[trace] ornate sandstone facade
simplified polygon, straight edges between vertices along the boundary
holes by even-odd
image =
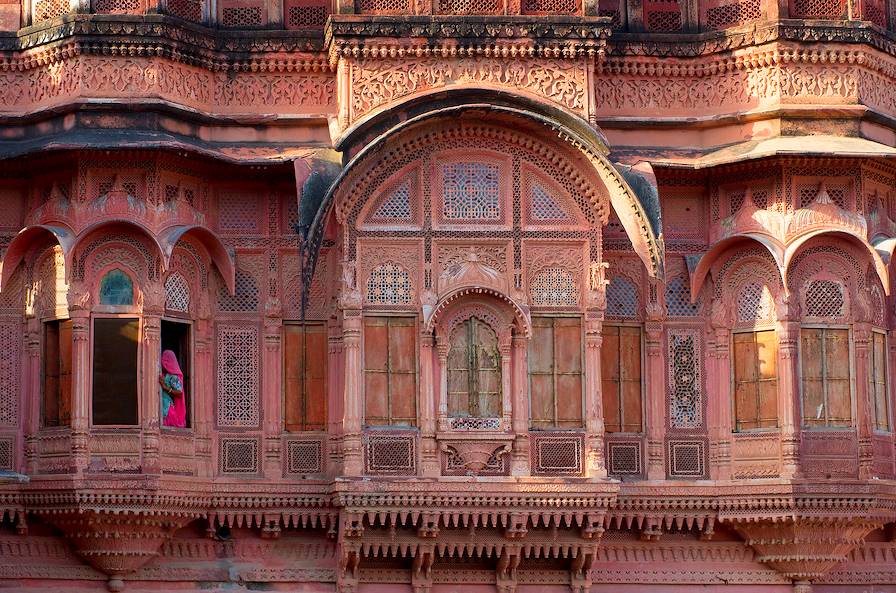
[[[779,593],[896,591],[896,480],[893,400],[896,344],[891,261],[896,242],[896,4],[888,0],[11,0],[0,5],[0,468],[0,585],[23,591],[294,591],[369,593],[686,591]],[[163,425],[158,382],[161,350],[174,352],[185,374],[186,428]]]

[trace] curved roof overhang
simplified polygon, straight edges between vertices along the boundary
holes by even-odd
[[[447,104],[431,101],[425,105],[417,101],[409,104],[410,113],[383,112],[379,117],[360,122],[339,139],[337,148],[350,152],[354,146],[364,145],[350,159],[320,202],[308,232],[308,252],[310,265],[306,265],[306,273],[310,275],[313,271],[327,217],[333,205],[336,194],[344,181],[369,157],[374,157],[393,137],[414,127],[442,119],[456,118],[467,112],[475,112],[514,119],[543,127],[551,132],[553,136],[581,153],[588,161],[605,186],[611,203],[636,251],[652,277],[662,277],[664,272],[664,251],[660,229],[654,227],[659,218],[649,216],[643,205],[623,174],[607,159],[608,149],[602,135],[582,119],[556,107],[506,93],[498,93],[499,100],[473,103],[460,101],[470,99],[469,88],[466,93],[443,93],[452,99]],[[496,92],[489,90],[490,97]]]
[[[224,245],[215,233],[200,225],[179,225],[167,229],[161,235],[160,245],[163,258],[163,265],[167,269],[175,247],[182,238],[189,235],[197,240],[204,246],[225,282],[227,288],[231,295],[235,292],[235,264],[233,252]]]
[[[11,241],[4,255],[0,275],[0,292],[6,287],[13,273],[23,260],[36,241],[42,238],[49,238],[56,242],[62,249],[66,274],[70,268],[70,259],[76,239],[75,235],[68,227],[57,225],[32,225],[21,230]]]

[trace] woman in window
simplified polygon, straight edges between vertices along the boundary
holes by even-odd
[[[166,349],[162,354],[161,361],[161,372],[159,377],[162,412],[163,426],[183,428],[186,426],[186,414],[185,397],[183,383],[183,375],[174,352]]]

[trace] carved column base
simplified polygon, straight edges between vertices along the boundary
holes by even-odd
[[[345,476],[362,476],[364,467],[362,444],[362,439],[360,434],[346,434],[343,439],[343,471]]]
[[[604,441],[602,437],[598,435],[589,435],[586,440],[586,476],[590,478],[597,478],[599,479],[608,477],[608,473],[604,457]]]
[[[530,445],[528,435],[524,434],[518,434],[514,440],[510,466],[511,475],[516,476],[524,476],[529,475],[529,455]]]

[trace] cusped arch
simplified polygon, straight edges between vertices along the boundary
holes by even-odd
[[[23,229],[13,238],[4,255],[0,272],[0,291],[4,290],[11,279],[14,272],[23,261],[33,246],[42,240],[50,240],[58,244],[63,252],[66,277],[71,267],[71,256],[77,239],[71,229],[63,225],[32,225]]]
[[[178,225],[165,230],[161,235],[159,243],[163,259],[163,268],[168,268],[175,248],[180,240],[189,237],[195,238],[207,251],[222,277],[230,294],[234,295],[236,269],[233,252],[225,246],[218,236],[204,226],[198,225]]]
[[[708,251],[701,256],[695,266],[690,266],[691,302],[696,303],[707,276],[718,259],[722,255],[730,249],[740,244],[756,243],[770,254],[776,265],[783,284],[783,290],[787,291],[785,268],[785,248],[776,240],[766,235],[759,233],[739,233],[726,238],[713,245]]]
[[[463,287],[452,290],[445,295],[432,307],[424,306],[424,331],[432,333],[446,312],[452,309],[458,304],[465,300],[483,297],[500,303],[511,311],[514,319],[526,337],[531,337],[531,319],[527,308],[523,307],[507,295],[497,290],[485,287]]]
[[[144,238],[149,240],[161,262],[165,261],[162,247],[159,241],[151,229],[141,222],[129,219],[119,218],[111,218],[90,225],[79,232],[74,242],[73,251],[77,251],[85,240],[89,238],[99,230],[120,228],[128,230]]]
[[[569,118],[552,117],[550,113],[537,112],[517,101],[516,105],[470,103],[446,107],[437,103],[429,105],[418,114],[399,121],[387,129],[376,129],[378,135],[368,142],[355,154],[332,184],[318,207],[308,233],[309,264],[304,272],[307,277],[311,275],[329,215],[334,206],[338,192],[345,186],[349,186],[353,175],[368,158],[380,158],[390,141],[410,129],[443,120],[459,120],[466,114],[472,113],[493,123],[503,118],[509,129],[514,122],[542,127],[553,137],[566,144],[583,156],[604,187],[609,199],[633,245],[634,249],[644,263],[649,274],[654,277],[662,277],[664,256],[658,221],[651,218],[623,174],[608,161],[606,143],[597,131],[579,121],[574,125],[565,123]],[[357,130],[341,140],[340,148],[347,149],[354,142],[363,141],[361,131]]]
[[[890,287],[888,267],[875,247],[860,237],[850,232],[839,230],[834,231],[821,229],[807,233],[788,245],[784,255],[784,274],[785,286],[789,286],[789,280],[787,276],[790,270],[790,266],[794,259],[808,242],[819,237],[833,237],[842,239],[851,244],[860,248],[860,250],[867,254],[888,297],[890,293]]]

